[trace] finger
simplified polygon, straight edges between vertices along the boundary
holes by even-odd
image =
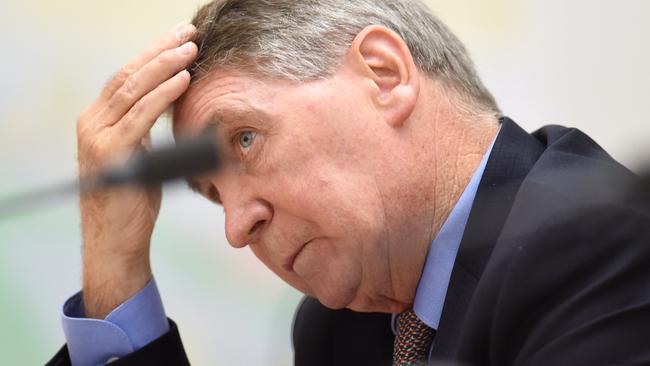
[[[119,122],[112,127],[113,135],[122,146],[134,146],[140,144],[149,132],[155,122],[169,106],[185,92],[189,86],[190,82],[190,75],[188,71],[184,70],[170,79],[166,81],[145,96],[140,99]]]
[[[117,72],[111,79],[100,94],[99,101],[107,101],[124,83],[130,76],[163,52],[170,49],[176,48],[190,40],[194,37],[197,28],[191,24],[181,23],[170,30],[166,34],[146,48],[140,55],[130,61]]]
[[[100,112],[98,120],[107,126],[117,123],[136,103],[141,98],[153,90],[180,71],[188,67],[195,58],[198,52],[197,46],[193,42],[189,42],[178,48],[165,51],[134,74],[130,76],[120,89],[115,93]]]

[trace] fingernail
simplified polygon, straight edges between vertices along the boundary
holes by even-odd
[[[184,41],[188,39],[194,33],[196,29],[194,25],[190,24],[186,24],[186,25],[177,30],[176,35],[179,40]]]
[[[191,42],[187,42],[179,48],[179,52],[184,55],[188,55],[192,53],[194,50],[195,45]]]
[[[176,77],[178,78],[182,78],[187,74],[188,74],[190,73],[186,70],[183,70],[177,74]]]

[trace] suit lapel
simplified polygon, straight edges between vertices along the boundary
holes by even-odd
[[[544,145],[523,130],[510,119],[503,117],[501,127],[475,197],[455,263],[446,297],[441,320],[435,341],[432,356],[443,359],[453,358],[457,349],[467,309],[477,285],[507,217],[521,183],[544,150]]]

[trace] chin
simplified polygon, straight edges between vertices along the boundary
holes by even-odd
[[[321,304],[330,309],[334,310],[338,310],[346,308],[349,308],[350,304],[356,299],[358,287],[356,286],[335,285],[323,286],[322,282],[318,285],[314,286],[310,286],[309,292],[307,294],[318,299]]]

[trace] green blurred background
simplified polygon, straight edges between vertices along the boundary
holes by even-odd
[[[650,3],[644,0],[525,0],[430,0],[428,5],[466,42],[486,83],[496,96],[505,113],[530,130],[553,122],[580,127],[597,140],[616,158],[636,170],[650,157],[647,109],[650,92],[650,48],[648,44]],[[94,98],[110,75],[152,40],[179,21],[188,20],[202,1],[138,0],[93,1],[89,0],[3,0],[0,12],[0,197],[75,176],[75,118]],[[162,211],[156,228],[153,247],[154,271],[169,315],[178,321],[190,360],[196,365],[291,365],[290,327],[293,313],[300,296],[259,264],[249,250],[233,250],[225,240],[222,211],[177,184],[166,187]],[[80,289],[80,241],[78,211],[74,199],[53,208],[0,222],[0,355],[6,365],[36,365],[45,363],[64,342],[60,324],[60,308],[65,299]],[[169,121],[161,120],[155,130],[155,142],[170,141]]]

